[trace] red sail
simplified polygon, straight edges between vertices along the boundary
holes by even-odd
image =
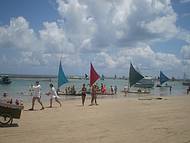
[[[90,73],[90,86],[92,86],[96,81],[96,79],[97,81],[100,77],[95,70],[91,62]]]

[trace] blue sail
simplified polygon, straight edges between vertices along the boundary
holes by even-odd
[[[161,85],[165,82],[169,80],[169,79],[166,75],[165,76],[161,70],[160,73],[160,83]]]
[[[62,68],[61,59],[60,61],[59,67],[58,78],[58,88],[62,85],[68,82],[67,78],[66,77]]]

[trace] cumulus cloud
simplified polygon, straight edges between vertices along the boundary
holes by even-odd
[[[149,1],[151,0],[145,0],[141,1],[137,0],[129,0],[109,1],[105,0],[101,1],[74,0],[69,1],[61,0],[57,0],[58,5],[58,11],[61,16],[63,20],[63,27],[65,28],[67,36],[73,40],[72,42],[79,45],[88,39],[91,43],[91,47],[99,49],[113,45],[118,47],[131,44],[135,45],[140,42],[150,42],[151,40],[171,38],[177,34],[177,28],[175,24],[176,20],[176,15],[172,8],[169,0],[165,1],[157,0]]]
[[[33,48],[33,44],[37,42],[34,42],[37,40],[34,32],[32,28],[31,30],[29,27],[29,22],[24,19],[26,18],[20,17],[16,18],[12,18],[10,21],[10,24],[5,26],[0,27],[0,48],[8,48],[6,47],[12,48],[16,48],[21,50],[25,50]]]
[[[180,72],[180,71],[183,67],[180,59],[177,58],[176,55],[172,54],[156,52],[154,52],[150,46],[143,44],[145,45],[139,45],[135,47],[131,48],[124,48],[119,51],[120,52],[115,53],[103,52],[96,54],[94,61],[95,65],[97,65],[101,71],[106,73],[107,73],[108,68],[110,74],[114,75],[114,73],[118,73],[123,74],[123,73],[127,74],[129,69],[130,63],[131,62],[133,63],[135,67],[139,69],[144,75],[157,75],[160,70],[166,71],[171,75],[175,75],[172,71]],[[106,66],[106,70],[104,71],[104,70]]]
[[[58,61],[62,56],[64,66],[72,71],[78,67],[76,72],[85,70],[90,61],[96,64],[99,71],[104,72],[108,70],[113,73],[119,71],[119,73],[125,73],[129,66],[130,61],[133,61],[139,68],[150,69],[150,70],[166,68],[171,71],[177,65],[181,64],[179,59],[174,54],[156,53],[150,45],[156,41],[171,39],[177,35],[181,29],[176,26],[177,16],[172,7],[170,0],[109,0],[94,1],[84,0],[57,0],[56,3],[58,4],[57,11],[60,17],[57,21],[47,22],[49,21],[43,22],[43,28],[35,32],[30,26],[29,22],[23,17],[12,18],[9,25],[0,26],[0,35],[1,65],[16,63],[19,65],[44,66],[48,67],[53,65],[54,67],[58,65]],[[190,52],[184,46],[181,53]],[[189,39],[188,34],[184,34],[186,37],[186,42]]]
[[[181,52],[185,60],[186,59],[190,59],[190,45],[186,45],[182,47]]]

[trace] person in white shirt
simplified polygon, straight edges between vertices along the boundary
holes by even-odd
[[[61,103],[59,99],[60,98],[57,93],[55,88],[51,82],[49,86],[50,86],[50,90],[47,94],[46,92],[46,95],[50,96],[50,108],[52,108],[52,102],[54,98],[55,100],[58,104],[59,102],[60,108],[62,104]]]
[[[32,100],[32,108],[28,110],[34,110],[34,106],[36,99],[38,101],[42,108],[40,109],[43,110],[44,108],[44,107],[41,101],[41,97],[40,93],[41,87],[38,80],[37,82],[36,80],[36,85],[32,86],[32,88],[34,92]]]

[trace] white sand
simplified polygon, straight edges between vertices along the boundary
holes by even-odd
[[[61,108],[54,102],[55,108],[47,108],[43,111],[39,110],[35,111],[23,111],[20,120],[17,121],[19,126],[17,127],[12,127],[0,128],[0,143],[73,143],[190,143],[190,96],[171,96],[169,97],[165,97],[161,100],[151,99],[153,100],[138,100],[138,98],[130,98],[128,97],[124,98],[102,99],[98,99],[99,105],[97,106],[88,106],[90,100],[88,99],[84,107],[81,106],[81,100],[67,101],[63,101],[63,105]],[[29,109],[31,105],[25,105],[25,109]],[[37,102],[35,108],[40,109]],[[48,106],[49,102],[44,105]]]

